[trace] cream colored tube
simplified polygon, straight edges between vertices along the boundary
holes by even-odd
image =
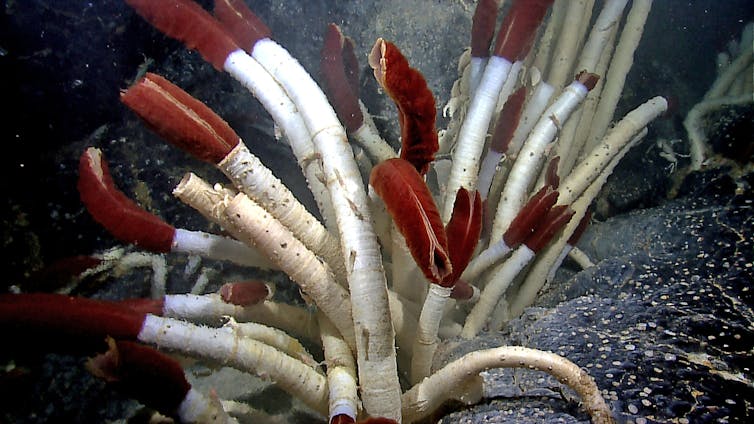
[[[266,211],[243,193],[239,193],[226,205],[225,214],[245,243],[255,246],[266,255],[300,287],[302,291],[312,299],[317,306],[333,322],[349,345],[355,350],[355,340],[348,292],[335,282],[327,266],[317,258],[315,254],[306,248],[289,230]]]
[[[604,74],[600,69],[600,62],[606,70],[610,56],[623,11],[628,0],[607,0],[599,14],[591,30],[575,68],[580,71],[585,70],[603,76]],[[561,158],[559,175],[566,175],[575,159],[570,158],[578,156],[578,152],[581,148],[582,141],[576,139],[576,131],[582,119],[582,109],[578,109],[573,115],[570,121],[565,125],[558,144],[557,153]],[[584,125],[589,125],[592,115],[588,113]],[[601,89],[602,83],[599,81],[597,89]],[[593,96],[597,95],[596,91]]]
[[[359,101],[359,106],[361,110],[363,118],[363,124],[355,131],[351,135],[356,142],[364,148],[375,163],[378,163],[397,156],[396,151],[381,137],[377,128],[369,112],[361,101]]]
[[[564,358],[553,353],[522,347],[504,346],[496,348],[469,353],[445,366],[420,383],[414,386],[403,395],[403,414],[405,422],[414,422],[426,417],[434,411],[443,403],[458,393],[454,388],[467,386],[469,379],[475,379],[480,372],[496,368],[524,368],[542,371],[554,376],[562,383],[570,387],[580,396],[582,403],[595,424],[615,423],[611,410],[602,397],[594,380],[577,365]],[[478,401],[472,398],[472,402]]]
[[[593,26],[575,69],[593,72],[605,48],[612,36],[613,30],[619,26],[622,14],[628,0],[606,0],[604,5]]]
[[[539,70],[544,75],[548,71],[553,49],[555,45],[555,39],[561,36],[563,29],[563,22],[571,2],[557,1],[551,7],[551,11],[550,16],[547,21],[547,25],[536,46],[536,52],[531,66]]]
[[[241,50],[229,54],[224,67],[232,75],[257,98],[286,136],[293,152],[306,178],[310,189],[326,222],[334,225],[334,218],[329,194],[322,182],[322,167],[321,162],[317,160],[312,141],[312,137],[296,106],[281,87],[258,62]]]
[[[317,343],[319,342],[319,329],[316,318],[307,310],[300,307],[267,300],[256,305],[243,307],[223,302],[218,294],[198,295],[182,294],[184,295],[167,295],[164,299],[163,316],[177,318],[199,322],[216,324],[225,316],[231,317],[239,322],[253,321],[273,327],[296,336],[303,337]]]
[[[318,316],[322,335],[321,335],[327,371],[327,377],[329,392],[329,422],[337,415],[347,415],[355,421],[359,411],[359,401],[357,391],[357,384],[356,365],[351,351],[332,323],[327,317],[320,313]]]
[[[327,414],[328,395],[326,378],[309,366],[263,343],[239,336],[230,327],[214,328],[199,326],[175,319],[160,317],[148,314],[137,337],[139,341],[190,355],[211,359],[219,363],[261,376],[267,376],[285,391],[300,399],[314,410],[322,414]]]
[[[742,52],[725,70],[715,81],[710,89],[705,95],[704,100],[710,100],[715,99],[723,96],[728,90],[737,77],[752,63],[752,45],[742,46]]]
[[[521,315],[524,309],[534,303],[537,295],[542,287],[548,282],[548,278],[555,274],[555,267],[560,265],[558,260],[569,239],[594,199],[598,194],[609,176],[626,153],[646,135],[648,130],[644,129],[613,157],[605,168],[576,201],[569,204],[575,213],[563,230],[538,256],[535,262],[529,269],[524,280],[519,287],[516,293],[512,294],[510,303],[508,317],[512,319]]]
[[[535,252],[523,243],[511,255],[505,262],[495,268],[487,284],[482,291],[479,299],[472,309],[467,318],[460,336],[468,340],[475,337],[483,328],[489,319],[495,307],[513,280],[524,267],[534,258]]]
[[[468,111],[460,130],[452,158],[452,165],[446,188],[445,198],[441,206],[441,216],[444,223],[449,221],[457,191],[462,187],[472,191],[476,189],[479,164],[489,124],[501,90],[512,66],[511,62],[499,56],[492,56],[489,60],[486,68],[476,92],[472,96]]]
[[[238,336],[247,337],[268,345],[290,356],[299,360],[319,372],[322,372],[318,363],[300,342],[283,331],[279,329],[261,324],[252,322],[236,322],[233,318],[225,325],[232,327]]]
[[[626,77],[633,64],[634,54],[641,39],[647,18],[652,6],[653,0],[634,0],[627,16],[625,24],[616,47],[614,55],[604,82],[602,93],[591,124],[590,131],[585,143],[585,150],[590,151],[604,135],[610,123],[613,119],[614,113],[625,83]]]
[[[710,152],[707,143],[707,136],[704,127],[703,117],[707,114],[717,110],[726,105],[742,104],[754,101],[754,97],[750,92],[741,96],[717,98],[700,102],[691,109],[684,120],[684,126],[686,130],[690,145],[691,162],[689,166],[691,170],[697,170],[701,169]]]
[[[663,98],[658,96],[651,99],[627,114],[605,137],[602,142],[591,151],[588,155],[568,176],[560,185],[557,204],[571,204],[599,175],[608,165],[614,156],[620,152],[624,147],[653,120],[667,110],[667,101]]]
[[[482,251],[475,257],[471,261],[462,274],[461,279],[471,282],[475,281],[477,277],[495,263],[504,258],[511,250],[509,246],[508,247],[503,238],[491,244],[488,248]]]
[[[547,82],[553,86],[558,91],[568,83],[575,73],[579,72],[580,69],[573,73],[573,64],[576,60],[577,51],[583,37],[584,26],[576,23],[583,22],[585,15],[591,16],[591,11],[586,9],[589,5],[587,0],[573,0],[561,3],[567,4],[564,21],[565,22],[557,38],[557,45],[553,52],[547,77]]]
[[[313,216],[307,210],[281,181],[241,142],[217,165],[238,188],[278,220],[299,240],[310,250],[324,259],[330,267],[339,283],[345,287],[346,283],[346,274],[344,262],[340,253],[338,240]]]
[[[187,173],[173,191],[173,195],[199,212],[210,221],[219,225],[228,230],[229,226],[224,214],[218,212],[218,207],[224,199],[234,196],[235,192],[218,185],[214,187],[193,173]],[[230,260],[237,263],[264,268],[277,268],[269,260],[257,250],[233,239],[233,242],[242,244],[246,249],[233,249],[225,243],[219,243],[211,249],[221,249],[229,255],[232,253],[238,258]],[[207,242],[214,242],[208,238]]]
[[[416,337],[413,347],[412,353],[411,374],[411,381],[414,384],[420,381],[430,374],[432,362],[437,348],[438,338],[438,332],[445,308],[445,306],[450,296],[453,287],[443,287],[436,284],[430,284],[429,290],[422,308],[417,328]]]

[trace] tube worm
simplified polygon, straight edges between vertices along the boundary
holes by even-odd
[[[471,387],[480,385],[478,374],[483,371],[496,368],[523,368],[540,370],[554,376],[562,383],[574,389],[581,399],[583,406],[592,418],[594,424],[611,424],[615,422],[610,409],[592,378],[576,364],[554,353],[523,347],[504,346],[496,348],[471,352],[448,364],[403,394],[403,416],[405,422],[416,422],[426,417],[447,400],[455,398],[467,403],[474,403],[479,399],[469,396]]]
[[[381,163],[375,166],[370,177],[370,184],[383,200],[397,227],[406,240],[409,250],[427,279],[438,284],[453,272],[448,249],[446,235],[436,207],[428,188],[414,166],[403,159],[395,158]]]
[[[584,22],[589,23],[592,13],[593,1],[578,0],[564,3],[562,13],[563,24],[552,49],[552,56],[549,61],[549,66],[544,65],[539,68],[547,73],[546,79],[556,90],[561,90],[573,76],[574,62],[576,61],[579,47],[583,44],[585,34],[588,27]]]
[[[233,305],[222,300],[219,294],[198,295],[186,294],[165,296],[159,309],[148,311],[153,314],[195,322],[218,324],[218,317],[228,316],[239,323],[254,322],[279,329],[286,333],[307,339],[316,343],[319,339],[317,321],[307,309],[297,306],[266,300],[254,305],[246,306]]]
[[[580,164],[573,169],[563,181],[560,187],[560,193],[557,204],[570,204],[607,168],[613,158],[641,132],[654,119],[662,114],[667,108],[667,100],[660,96],[650,99],[630,112],[613,127],[603,139],[586,157]]]
[[[142,313],[117,303],[53,294],[25,294],[11,295],[0,295],[0,326],[6,331],[21,331],[26,334],[55,336],[67,343],[78,341],[101,343],[108,336],[118,340],[136,341],[220,362],[244,371],[268,376],[282,388],[303,401],[316,411],[324,414],[327,410],[327,385],[324,377],[309,366],[261,342],[241,337],[230,327],[212,328],[192,324],[179,320]]]
[[[634,55],[642,36],[645,23],[652,6],[653,0],[639,0],[633,2],[628,14],[605,79],[603,89],[590,126],[588,135],[584,142],[583,151],[590,151],[605,134],[610,123],[613,119],[617,104],[623,90],[627,75],[633,65]]]
[[[462,186],[471,189],[476,189],[479,163],[489,123],[492,117],[499,94],[514,62],[520,59],[528,53],[539,25],[553,0],[515,0],[502,23],[498,33],[493,55],[488,62],[478,87],[472,98],[467,115],[459,133],[442,209],[443,221],[449,220],[456,191]]]
[[[311,320],[309,312],[300,307],[286,304],[279,304],[267,299],[251,305],[236,305],[223,300],[219,293],[202,295],[185,294],[179,295],[166,295],[159,299],[127,299],[114,302],[140,314],[150,314],[207,323],[218,324],[218,317],[227,317],[235,322],[245,324],[250,321],[254,321],[259,326],[284,334],[288,332],[311,340],[317,331],[316,321]],[[281,345],[262,340],[266,343],[284,350]],[[314,324],[307,327],[307,323]],[[287,347],[292,343],[285,343]]]
[[[466,319],[461,336],[467,339],[473,338],[481,331],[493,310],[513,280],[518,274],[545,246],[554,236],[573,216],[574,212],[564,205],[553,207],[547,214],[542,223],[511,255],[505,262],[493,270],[489,281],[482,291],[480,298]]]
[[[224,302],[239,306],[249,306],[257,304],[262,301],[269,299],[272,295],[273,291],[269,284],[260,281],[250,280],[251,281],[234,282],[226,283],[222,285],[219,291],[221,297]]]
[[[157,1],[129,0],[126,2],[148,21],[166,35],[184,42],[188,48],[195,49],[218,70],[224,69],[230,73],[258,99],[287,137],[293,152],[297,158],[322,214],[328,222],[334,222],[331,202],[322,181],[322,169],[320,161],[312,160],[315,155],[310,133],[297,108],[285,92],[259,63],[244,53],[233,40],[233,35],[239,39],[259,39],[269,36],[269,29],[249,11],[240,1],[217,2],[215,12],[227,20],[225,24],[233,32],[229,34],[210,14],[193,2],[186,0],[161,0]],[[232,66],[244,68],[242,73],[234,73],[227,69]]]
[[[531,235],[556,202],[559,193],[548,185],[538,191],[519,212],[500,240],[482,251],[473,259],[461,276],[463,280],[473,281],[484,271],[507,255],[511,249],[518,247],[527,237]]]
[[[174,359],[150,347],[130,341],[116,341],[111,337],[107,337],[108,351],[89,359],[86,365],[88,370],[95,376],[104,380],[126,395],[142,402],[168,415],[176,415],[183,423],[223,423],[232,422],[217,398],[213,396],[208,397],[192,388],[185,376],[180,364]]]
[[[355,340],[349,294],[345,288],[338,285],[328,267],[312,252],[292,235],[288,229],[247,196],[240,193],[226,204],[225,213],[237,232],[247,244],[253,245],[263,252],[287,274],[314,302],[317,306],[335,325],[351,348],[355,350]]]
[[[491,240],[498,240],[502,235],[523,205],[531,187],[539,173],[540,166],[545,157],[546,147],[552,142],[564,123],[586,96],[589,90],[593,88],[599,78],[595,75],[583,72],[579,74],[573,82],[562,92],[551,106],[547,109],[538,122],[520,152],[511,170],[496,211],[491,234]]]
[[[469,88],[468,90],[472,96],[478,85],[490,55],[490,48],[494,34],[497,21],[498,11],[500,5],[498,0],[480,0],[477,4],[472,18],[471,39]]]
[[[151,128],[164,139],[199,159],[217,166],[242,191],[254,199],[273,215],[282,221],[308,247],[324,257],[339,278],[345,280],[344,263],[339,253],[337,241],[317,219],[309,213],[290,191],[256,156],[251,153],[232,128],[207,106],[159,75],[148,73],[145,77],[121,94],[121,101],[131,109]]]
[[[439,147],[437,133],[435,127],[436,114],[434,97],[428,87],[424,78],[420,72],[410,67],[406,59],[395,45],[380,38],[375,43],[369,55],[369,63],[373,70],[375,78],[395,102],[398,109],[402,143],[400,157],[413,165],[421,175],[426,174],[430,163],[434,160],[434,155]]]
[[[583,71],[595,73],[604,76],[611,58],[623,11],[628,0],[606,0],[599,14],[582,49],[579,59],[573,71]],[[590,93],[584,107],[575,111],[570,121],[564,125],[555,153],[563,159],[561,170],[561,175],[567,175],[582,150],[588,128],[590,127],[602,88],[602,83]],[[580,130],[583,134],[577,134]]]
[[[459,187],[476,188],[480,157],[481,157],[488,126],[496,105],[498,96],[514,62],[527,54],[540,23],[553,0],[517,0],[513,4],[504,19],[498,32],[493,55],[488,62],[478,88],[471,99],[468,112],[459,133],[442,210],[443,221],[450,219],[455,193]]]
[[[359,411],[359,403],[357,391],[357,382],[356,365],[351,351],[347,345],[340,336],[336,328],[322,313],[318,315],[320,325],[322,344],[324,352],[327,371],[327,377],[329,393],[329,412],[330,424],[337,423],[354,423]]]
[[[523,107],[527,92],[526,87],[522,86],[513,93],[507,100],[498,117],[488,150],[481,164],[478,179],[478,189],[481,194],[483,199],[487,198],[492,180],[498,165],[506,152],[520,120]]]
[[[187,354],[217,361],[240,370],[268,376],[282,388],[303,401],[319,413],[327,413],[327,386],[325,377],[304,363],[287,355],[272,347],[252,339],[240,337],[232,327],[212,328],[199,326],[175,319],[147,315],[137,339],[145,343],[157,344],[161,348],[180,351]]]
[[[482,205],[481,196],[478,192],[470,193],[461,187],[454,203],[453,215],[445,229],[452,268],[452,272],[438,282],[432,281],[422,307],[417,327],[416,338],[412,349],[411,380],[417,382],[429,375],[433,358],[437,347],[438,332],[447,301],[450,296],[459,277],[468,264],[479,240],[482,223]]]
[[[397,156],[394,149],[381,137],[370,115],[358,98],[359,88],[359,66],[354,50],[353,40],[344,36],[338,25],[330,24],[327,28],[321,53],[320,70],[324,90],[331,102],[339,118],[344,125],[347,131],[369,154],[377,163]]]
[[[539,290],[546,284],[546,278],[552,273],[551,268],[557,259],[565,245],[567,240],[574,232],[590,204],[597,195],[614,168],[631,147],[640,141],[647,133],[646,127],[636,135],[615,154],[608,154],[609,161],[605,167],[583,192],[579,192],[578,197],[559,195],[559,202],[563,200],[569,200],[571,207],[575,212],[574,217],[566,226],[560,236],[542,253],[538,259],[528,271],[526,277],[519,287],[517,293],[511,297],[510,308],[510,317],[520,316],[524,309],[533,303]],[[565,188],[567,180],[563,185]]]
[[[99,149],[90,147],[80,156],[79,175],[77,186],[82,201],[93,218],[104,227],[116,238],[122,241],[151,251],[160,253],[177,252],[200,255],[211,259],[228,260],[244,265],[270,268],[269,262],[255,250],[235,240],[207,233],[182,229],[177,229],[140,207],[114,186],[107,162]]]

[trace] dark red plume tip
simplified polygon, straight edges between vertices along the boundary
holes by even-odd
[[[199,159],[214,164],[218,163],[240,142],[240,138],[230,126],[207,106],[161,76],[148,72],[145,77],[125,91],[121,93],[121,101],[137,114],[149,127],[164,139]]]
[[[594,88],[600,79],[599,75],[583,70],[576,75],[575,80],[583,84],[590,92]]]
[[[400,157],[412,164],[420,174],[425,175],[439,147],[437,132],[435,127],[436,113],[434,96],[429,89],[423,76],[418,70],[410,67],[406,59],[395,45],[382,39],[378,39],[369,56],[369,64],[373,68],[375,77],[380,84],[394,101],[398,109],[402,143]]]
[[[549,243],[556,233],[560,231],[568,222],[574,214],[574,211],[565,205],[559,205],[551,208],[544,220],[543,224],[538,226],[535,231],[524,243],[528,247],[537,254],[543,247]]]
[[[482,202],[480,193],[476,191],[472,194],[463,187],[457,191],[451,218],[445,229],[453,272],[439,284],[445,287],[450,287],[454,285],[470,261],[480,237],[482,224]]]
[[[577,226],[574,230],[572,234],[568,239],[567,244],[574,246],[576,245],[583,234],[585,232],[591,221],[591,217],[592,215],[591,210],[587,210],[587,211],[579,222]]]
[[[392,419],[381,417],[370,417],[368,418],[363,420],[359,420],[357,424],[397,424],[397,421]]]
[[[502,23],[496,40],[495,55],[506,59],[511,62],[522,59],[526,56],[533,43],[534,38],[545,14],[554,0],[514,0]]]
[[[209,13],[196,3],[190,0],[125,0],[129,5],[141,16],[153,26],[167,36],[183,42],[189,49],[195,49],[218,70],[222,70],[226,59],[231,52],[240,49],[231,37]]]
[[[464,280],[457,280],[451,291],[450,297],[457,300],[463,301],[471,299],[473,297],[474,291],[473,287]]]
[[[164,253],[171,251],[175,228],[140,207],[115,187],[106,162],[98,148],[88,148],[81,156],[79,166],[79,177],[77,187],[82,201],[93,218],[104,227],[116,238],[124,242],[136,245],[147,250]]]
[[[412,256],[427,279],[437,285],[452,272],[451,264],[446,236],[439,213],[432,197],[422,177],[410,163],[400,158],[395,158],[381,162],[373,168],[370,177],[370,184],[383,200],[398,229],[404,237]]]
[[[271,37],[271,31],[264,22],[255,15],[242,0],[216,0],[213,12],[218,21],[222,24],[238,45],[248,51],[252,50],[257,41]]]
[[[558,168],[560,160],[560,156],[555,156],[557,157],[552,158],[548,165],[545,176],[545,185],[550,187],[556,191],[559,186],[560,179],[558,173]]]
[[[166,414],[173,415],[192,387],[186,379],[181,365],[174,359],[150,347],[128,341],[116,341],[112,338],[108,338],[109,351],[90,359],[87,364],[87,369],[94,375],[106,381],[128,396],[136,399]]]
[[[330,420],[330,424],[353,424],[356,422],[354,418],[348,415],[344,414],[340,414],[333,416]]]
[[[498,8],[498,4],[497,0],[479,0],[477,4],[472,20],[471,41],[471,56],[481,58],[489,57],[489,50],[495,30],[495,26],[497,22]]]
[[[503,236],[503,240],[508,247],[513,248],[517,246],[532,234],[537,226],[541,224],[543,219],[550,210],[557,200],[559,193],[547,185],[538,191],[526,204],[519,212],[509,226]]]
[[[343,35],[338,26],[334,24],[330,24],[327,29],[321,54],[320,69],[322,76],[324,90],[332,103],[339,118],[349,132],[353,132],[359,129],[363,123],[363,115],[360,108],[358,98],[359,87],[358,78],[358,65],[353,46],[353,41]]]
[[[117,304],[128,308],[139,314],[150,314],[160,316],[162,316],[164,307],[164,298],[157,299],[136,298],[132,299],[128,299],[117,301]]]
[[[36,293],[34,294],[0,294],[0,328],[23,332],[27,338],[33,335],[37,337],[69,337],[68,343],[79,341],[102,343],[107,335],[119,339],[135,339],[140,331],[144,320],[145,314],[115,303],[79,297],[72,297],[56,294]]]
[[[221,287],[220,292],[221,297],[224,302],[239,306],[249,306],[254,305],[267,299],[270,294],[268,286],[264,282],[258,281],[246,281],[240,282],[226,283]]]
[[[518,126],[527,92],[526,87],[523,86],[518,89],[509,97],[501,110],[497,120],[490,144],[490,150],[501,153],[505,153],[513,137],[515,131]]]

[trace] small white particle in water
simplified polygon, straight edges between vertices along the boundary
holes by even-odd
[[[628,407],[628,411],[633,414],[636,414],[638,411],[638,407],[632,404],[631,403]]]

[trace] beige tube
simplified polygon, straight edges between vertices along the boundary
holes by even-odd
[[[346,287],[346,273],[337,238],[332,235],[298,200],[288,188],[254,155],[249,151],[243,143],[238,143],[218,165],[239,190],[247,195],[279,221],[299,240],[310,250],[324,259],[330,267],[339,283]]]
[[[355,338],[351,318],[351,307],[348,292],[335,282],[329,268],[299,241],[295,238],[291,232],[264,209],[241,192],[227,203],[225,213],[243,241],[248,244],[253,245],[263,252],[295,282],[299,285],[302,291],[312,299],[317,306],[336,326],[350,346],[355,350]]]
[[[630,112],[608,133],[600,144],[592,150],[590,154],[576,167],[560,185],[558,204],[571,204],[599,175],[608,165],[614,156],[653,120],[664,112],[667,108],[667,101],[663,98],[658,96],[651,99]]]
[[[599,389],[593,379],[577,365],[562,357],[553,353],[524,347],[505,346],[496,348],[472,352],[450,363],[403,394],[402,399],[404,421],[409,423],[417,421],[427,416],[447,400],[455,398],[460,391],[464,391],[471,385],[477,385],[480,372],[496,368],[524,368],[542,371],[554,376],[562,383],[573,389],[580,397],[584,407],[592,418],[592,422],[596,424],[615,423],[611,410],[602,397]],[[469,400],[473,402],[479,401],[473,395]]]
[[[617,104],[625,84],[626,77],[632,66],[634,55],[642,36],[647,17],[651,9],[653,0],[634,0],[629,12],[606,77],[598,107],[596,109],[585,144],[584,150],[588,152],[601,140],[613,118]]]

